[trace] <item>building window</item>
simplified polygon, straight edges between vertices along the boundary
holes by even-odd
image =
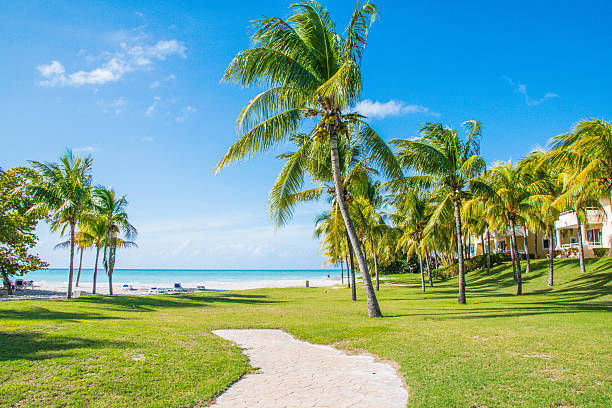
[[[578,244],[578,238],[576,237],[570,237],[570,244]]]
[[[588,244],[593,245],[601,245],[601,238],[602,234],[601,229],[589,229],[591,230],[587,230],[587,238]]]
[[[548,238],[544,238],[542,241],[543,250],[547,251],[550,250],[550,240]]]
[[[506,252],[507,248],[506,250],[506,242],[504,241],[502,241],[498,243],[498,248],[499,248],[498,250],[502,252]]]

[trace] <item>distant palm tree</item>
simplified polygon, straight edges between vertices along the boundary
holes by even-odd
[[[42,180],[29,187],[37,204],[33,207],[33,211],[39,208],[48,211],[51,227],[53,231],[61,230],[62,234],[69,227],[70,256],[67,298],[72,298],[72,287],[74,260],[75,238],[75,228],[81,217],[91,208],[91,178],[92,158],[88,156],[84,158],[73,156],[72,151],[68,150],[64,155],[60,157],[59,163],[43,163],[35,161],[30,162],[41,175]]]
[[[128,221],[128,216],[125,210],[128,204],[126,196],[117,197],[113,188],[109,188],[100,186],[93,189],[93,198],[94,208],[96,212],[104,222],[106,229],[106,234],[104,252],[104,264],[109,281],[109,294],[113,295],[112,278],[116,257],[116,249],[123,247],[136,246],[132,241],[127,241],[137,236],[137,229]],[[123,240],[117,236],[122,233],[128,240]]]
[[[237,127],[242,136],[221,159],[216,170],[266,151],[285,142],[295,135],[308,117],[317,118],[318,124],[310,122],[308,126],[314,126],[308,135],[316,143],[324,144],[330,157],[336,197],[363,279],[370,317],[382,316],[369,274],[366,260],[344,197],[338,151],[338,141],[358,131],[373,153],[373,158],[392,175],[400,170],[389,163],[395,162],[392,153],[382,138],[363,121],[363,117],[349,110],[358,102],[362,85],[360,65],[363,49],[366,43],[370,24],[377,17],[377,7],[369,1],[357,5],[343,36],[335,31],[335,25],[327,10],[315,2],[307,2],[291,5],[292,13],[288,19],[266,18],[254,23],[253,47],[238,54],[227,69],[223,79],[246,86],[262,86],[266,89],[250,101],[244,108],[238,118]]]
[[[441,217],[448,215],[449,208],[453,208],[454,212],[459,276],[459,290],[458,303],[466,304],[465,287],[464,247],[463,249],[461,214],[462,200],[470,196],[475,192],[487,188],[485,184],[477,180],[478,176],[486,170],[486,164],[479,154],[479,139],[481,132],[480,122],[469,121],[465,123],[468,130],[467,140],[460,139],[457,131],[444,126],[442,124],[426,123],[420,131],[421,137],[410,139],[397,139],[390,141],[397,146],[397,157],[402,165],[417,172],[417,175],[406,176],[405,181],[410,184],[422,187],[432,187],[436,193],[442,197],[428,224],[428,229],[433,229]]]
[[[423,257],[426,257],[428,250],[425,240],[425,231],[435,207],[431,194],[426,189],[410,189],[395,196],[394,203],[396,210],[392,217],[395,222],[395,225],[399,227],[402,233],[397,242],[397,246],[405,251],[408,260],[415,252],[418,256],[422,290],[425,293],[425,284],[423,264]]]

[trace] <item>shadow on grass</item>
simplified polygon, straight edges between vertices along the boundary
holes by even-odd
[[[480,302],[473,308],[451,308],[444,310],[430,308],[410,309],[415,312],[387,317],[420,316],[433,320],[472,319],[538,315],[553,313],[566,313],[612,311],[612,301],[608,300],[612,292],[612,259],[586,259],[587,272],[569,280],[562,280],[564,268],[571,267],[576,269],[578,260],[572,259],[555,260],[555,274],[558,282],[556,286],[537,289],[529,289],[529,282],[536,281],[545,286],[548,273],[548,262],[534,262],[530,273],[523,273],[523,296],[517,296],[514,291],[515,285],[512,270],[509,264],[493,267],[489,276],[482,271],[476,271],[466,275],[468,304],[470,299],[496,298],[505,300],[506,307],[488,307]],[[452,281],[445,281],[429,291],[437,299],[457,299],[456,279]],[[522,268],[526,267],[523,261]]]
[[[144,312],[153,311],[157,308],[184,308],[203,307],[215,304],[243,304],[247,305],[276,304],[284,302],[277,300],[269,300],[267,295],[237,294],[238,293],[219,294],[212,294],[205,292],[206,293],[166,295],[146,296],[84,296],[73,301],[76,303],[100,305],[112,310]]]
[[[67,312],[55,310],[50,310],[43,307],[33,307],[35,308],[20,309],[3,309],[0,313],[1,319],[30,320],[59,320],[67,322],[75,322],[85,320],[96,320],[123,319],[120,317],[103,315],[101,314],[89,312]]]
[[[68,351],[82,348],[86,348],[90,350],[97,348],[121,348],[125,347],[130,343],[117,341],[104,341],[81,338],[45,334],[38,332],[12,332],[8,333],[4,332],[0,332],[0,361],[23,360],[35,361],[61,357],[68,355]]]

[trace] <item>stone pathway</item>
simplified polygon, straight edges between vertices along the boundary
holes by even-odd
[[[226,392],[220,395],[212,406],[218,408],[313,408],[349,408],[405,408],[408,394],[394,368],[387,364],[375,361],[373,357],[365,355],[350,355],[329,346],[317,345],[297,340],[282,330],[262,329],[249,329],[247,330],[217,330],[213,333],[234,343],[245,350],[252,366],[261,369],[258,373],[248,374],[229,388]]]

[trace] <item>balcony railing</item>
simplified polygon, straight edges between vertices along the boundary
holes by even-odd
[[[563,249],[578,248],[579,246],[579,244],[577,243],[571,243],[567,244],[562,244],[558,247],[563,250]]]

